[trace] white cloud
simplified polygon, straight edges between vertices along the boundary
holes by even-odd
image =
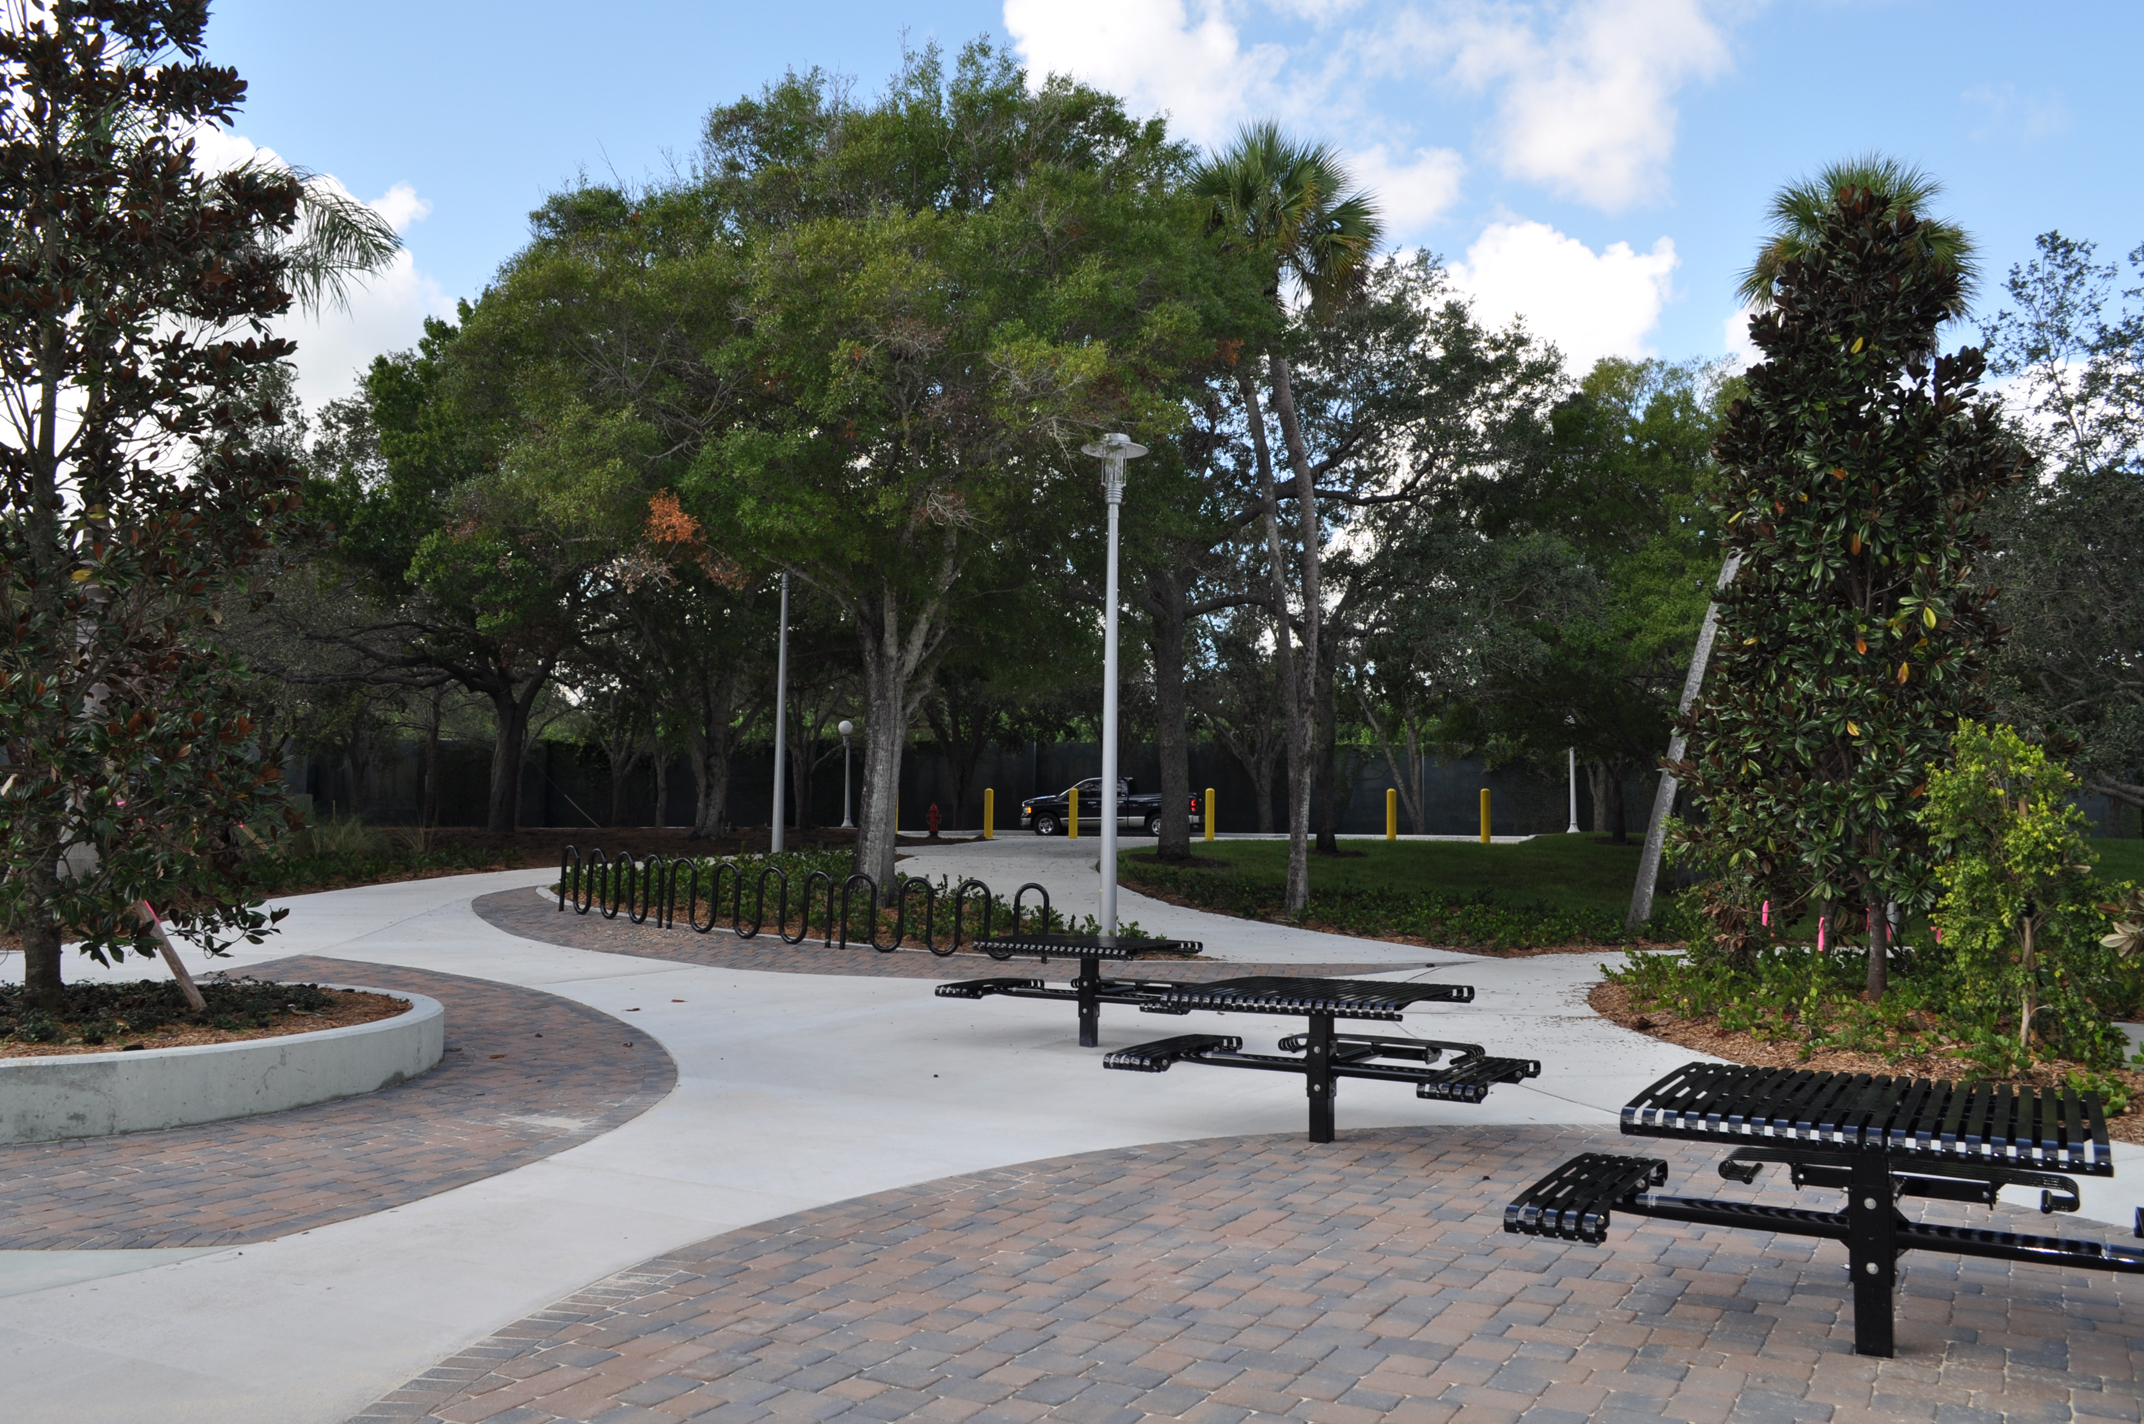
[[[1351,154],[1348,161],[1357,182],[1375,195],[1390,233],[1403,237],[1440,219],[1458,199],[1465,162],[1457,152],[1449,149],[1416,149],[1411,159],[1393,156],[1383,144]]]
[[[419,196],[413,186],[406,182],[398,182],[390,188],[387,194],[370,205],[386,220],[397,234],[405,233],[411,224],[429,215],[432,210],[432,202]]]
[[[1764,358],[1763,354],[1755,345],[1749,334],[1749,323],[1755,312],[1746,305],[1739,308],[1724,320],[1722,334],[1727,357],[1733,369],[1738,372],[1761,362]]]
[[[1619,241],[1596,253],[1579,241],[1539,221],[1500,221],[1489,225],[1451,272],[1454,284],[1473,299],[1478,318],[1494,326],[1522,316],[1530,330],[1559,346],[1575,371],[1582,373],[1604,355],[1640,357],[1652,354],[1646,339],[1657,324],[1678,260],[1672,240],[1664,235],[1644,254]]]
[[[1533,10],[1478,0],[1450,5],[1435,15],[1411,13],[1395,26],[1388,67],[1406,55],[1442,66],[1458,83],[1481,92],[1501,91],[1490,144],[1507,173],[1611,212],[1659,194],[1674,146],[1678,117],[1673,95],[1687,82],[1717,77],[1731,64],[1727,43],[1698,0],[1578,0],[1537,34]]]
[[[1176,134],[1211,146],[1224,141],[1247,116],[1272,110],[1272,81],[1286,58],[1285,48],[1264,44],[1246,47],[1217,0],[1201,0],[1195,21],[1182,0],[1093,0],[1078,6],[1058,0],[1004,0],[1005,27],[1036,83],[1050,73],[1064,73],[1123,97],[1134,111],[1165,111]]]
[[[426,316],[452,316],[455,305],[438,283],[418,269],[413,253],[405,248],[382,271],[350,284],[346,310],[331,308],[311,316],[296,312],[274,324],[278,333],[296,342],[297,393],[308,412],[328,401],[350,395],[357,379],[374,356],[416,345]],[[204,125],[194,132],[197,166],[215,172],[254,159],[280,166],[286,162],[274,150],[259,146],[239,134]],[[407,183],[395,183],[384,196],[368,204],[401,235],[431,212],[432,204]],[[349,191],[329,174],[321,179],[347,195]]]
[[[2014,137],[2029,143],[2052,136],[2069,127],[2070,113],[2058,93],[2021,93],[2013,83],[1997,85],[1982,85],[1963,93],[1960,99],[1984,113],[1985,119],[1970,132],[1977,142],[2000,137]]]

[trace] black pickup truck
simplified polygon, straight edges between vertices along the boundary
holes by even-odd
[[[1132,778],[1120,778],[1117,809],[1119,831],[1136,826],[1149,835],[1158,834],[1161,811],[1161,793],[1139,793]],[[1064,792],[1029,798],[1021,803],[1021,819],[1039,836],[1065,835],[1069,824],[1071,788]],[[1078,782],[1080,833],[1099,832],[1101,825],[1101,782],[1098,776]],[[1198,796],[1190,797],[1189,812],[1194,824],[1202,814]]]

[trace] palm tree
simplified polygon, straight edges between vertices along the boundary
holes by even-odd
[[[1291,287],[1306,301],[1311,320],[1325,318],[1351,300],[1384,229],[1369,194],[1355,190],[1344,164],[1329,146],[1295,142],[1269,121],[1245,127],[1231,146],[1194,170],[1190,189],[1207,205],[1209,228],[1268,273],[1267,294],[1284,317]],[[1276,342],[1263,353],[1296,487],[1301,536],[1301,657],[1290,646],[1287,593],[1270,448],[1251,372],[1240,362],[1236,373],[1261,479],[1279,667],[1288,729],[1289,841],[1286,906],[1297,911],[1307,902],[1310,799],[1314,770],[1312,710],[1321,608],[1319,527],[1310,466],[1295,404],[1289,358]]]
[[[291,230],[264,233],[263,241],[283,262],[283,275],[298,309],[314,316],[329,309],[347,312],[350,280],[382,271],[402,249],[401,239],[382,215],[346,193],[329,178],[295,166],[283,169],[256,158],[243,167],[286,174],[300,185],[297,222]]]
[[[1753,309],[1761,311],[1771,307],[1775,285],[1786,267],[1817,241],[1842,189],[1865,189],[1883,199],[1885,218],[1892,220],[1910,214],[1919,219],[1923,252],[1937,265],[1954,269],[1962,280],[1951,317],[1962,316],[1969,304],[1977,270],[1974,242],[1954,221],[1927,217],[1928,208],[1941,193],[1942,184],[1922,169],[1874,153],[1827,165],[1815,178],[1791,183],[1776,193],[1771,210],[1773,233],[1738,286],[1737,295]]]

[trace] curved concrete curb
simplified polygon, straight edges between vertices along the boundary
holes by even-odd
[[[37,1142],[161,1129],[274,1112],[371,1092],[414,1078],[436,1065],[444,1052],[444,1009],[436,999],[408,992],[369,990],[409,1001],[411,1008],[401,1015],[362,1024],[265,1039],[136,1051],[0,1060],[0,1143]]]

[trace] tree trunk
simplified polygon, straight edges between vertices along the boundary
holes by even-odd
[[[1190,786],[1185,679],[1186,614],[1182,588],[1174,570],[1150,574],[1148,607],[1151,616],[1161,804],[1157,856],[1162,861],[1184,861],[1190,859]]]
[[[63,993],[62,962],[62,927],[48,909],[57,893],[57,868],[40,864],[25,868],[32,885],[23,907],[31,916],[21,928],[20,939],[24,956],[24,995],[31,1005],[53,1012],[61,1009]]]
[[[1587,772],[1589,793],[1591,797],[1590,828],[1593,833],[1605,835],[1610,831],[1611,809],[1610,773],[1607,762],[1601,758],[1588,762]]]
[[[1337,833],[1344,808],[1337,767],[1337,722],[1333,658],[1327,656],[1320,659],[1314,705],[1317,753],[1317,795],[1318,819],[1316,849],[1320,854],[1338,855]]]
[[[670,767],[668,751],[651,738],[651,751],[655,788],[654,827],[658,829],[665,828],[667,791]]]
[[[1293,397],[1289,362],[1276,350],[1268,355],[1275,402],[1296,484],[1299,528],[1303,622],[1300,641],[1304,658],[1295,673],[1296,697],[1302,711],[1290,732],[1298,753],[1291,760],[1290,775],[1288,909],[1299,909],[1307,902],[1309,827],[1316,765],[1314,755],[1315,717],[1322,632],[1321,542],[1312,476]]]
[[[710,839],[720,836],[725,828],[730,767],[738,736],[738,674],[733,671],[711,672],[703,670],[693,693],[696,702],[690,709],[688,748],[696,789],[696,804],[690,839]]]
[[[1621,845],[1629,843],[1628,820],[1627,776],[1623,764],[1618,761],[1609,764],[1609,776],[1612,811],[1611,839],[1613,844]]]
[[[862,781],[854,866],[857,872],[871,876],[887,904],[895,893],[894,878],[897,846],[898,792],[907,725],[906,680],[899,673],[897,652],[864,635],[865,694]]]
[[[792,741],[790,747],[790,786],[793,803],[791,825],[798,833],[810,829],[813,825],[811,814],[813,761],[811,754],[815,749],[811,747],[798,748]]]
[[[725,817],[732,737],[725,735],[709,736],[703,728],[697,728],[689,735],[689,757],[696,787],[696,805],[689,840],[715,839],[721,834]]]
[[[488,802],[487,829],[494,832],[513,832],[518,826],[522,762],[525,758],[527,729],[533,698],[525,700],[514,695],[510,688],[491,694],[497,723]]]
[[[1888,969],[1888,922],[1883,906],[1870,905],[1865,907],[1868,912],[1868,957],[1865,990],[1867,999],[1871,1002],[1879,1001],[1887,991]],[[2027,951],[2029,957],[2030,941],[2028,928]]]
[[[1308,701],[1304,682],[1299,678],[1291,638],[1284,554],[1280,538],[1276,485],[1264,421],[1252,380],[1239,368],[1238,379],[1260,479],[1274,621],[1276,664],[1285,724],[1290,843],[1284,904],[1289,911],[1300,910],[1308,900],[1308,815],[1312,764]]]
[[[1253,783],[1256,801],[1256,822],[1259,835],[1270,835],[1274,829],[1274,775],[1275,759],[1269,750],[1251,762],[1247,762],[1246,767]]]
[[[420,823],[428,828],[438,823],[440,791],[439,754],[442,689],[434,686],[431,697],[423,762],[423,784],[420,801]]]

